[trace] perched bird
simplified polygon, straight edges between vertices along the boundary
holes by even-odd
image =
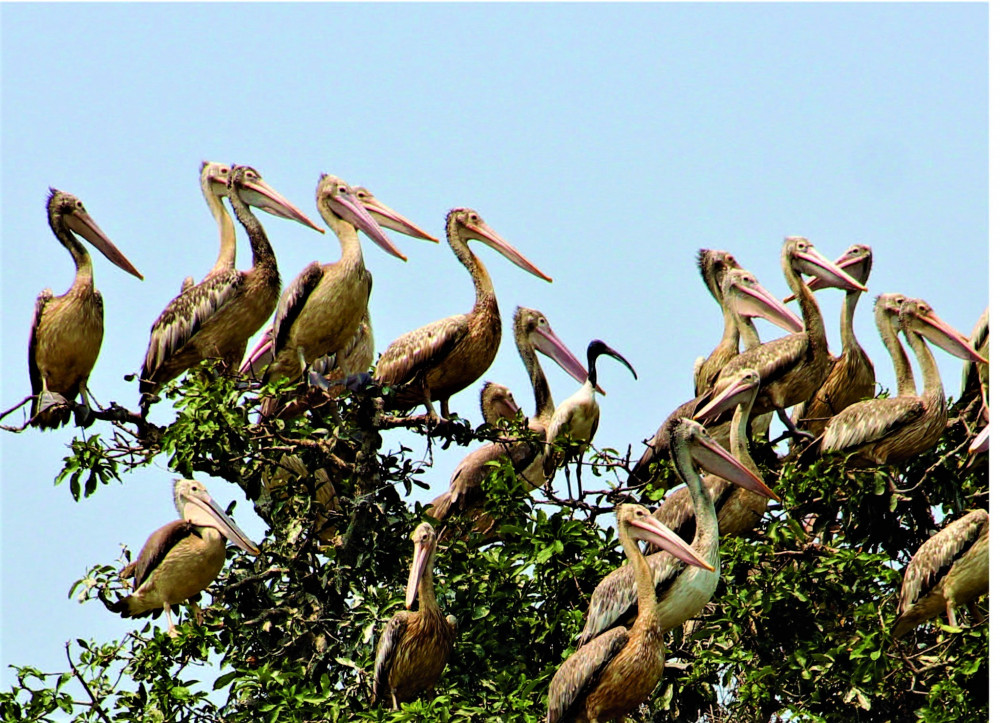
[[[483,385],[480,394],[480,408],[485,424],[496,427],[500,419],[512,420],[517,418],[520,409],[515,400],[512,393],[508,387],[487,380]]]
[[[926,301],[910,298],[904,302],[899,313],[899,322],[920,366],[923,379],[923,394],[902,394],[894,398],[865,400],[851,405],[830,420],[821,439],[820,448],[822,453],[841,452],[850,455],[849,464],[856,466],[895,464],[932,447],[938,441],[947,423],[946,397],[936,363],[925,339],[962,360],[983,361],[962,334],[939,318]]]
[[[718,373],[727,361],[739,353],[741,335],[734,318],[727,312],[723,299],[722,282],[725,275],[729,270],[742,268],[731,253],[722,250],[700,249],[697,260],[698,269],[703,281],[713,298],[723,311],[724,327],[722,339],[707,357],[697,357],[694,366],[695,397],[699,396],[712,386]],[[750,322],[755,338],[753,345],[759,345],[759,337],[756,337],[756,330]],[[751,340],[743,339],[745,344]]]
[[[334,175],[321,175],[316,191],[316,203],[321,215],[340,241],[341,257],[337,262],[325,264],[314,262],[307,266],[284,291],[278,304],[273,325],[273,358],[264,375],[264,381],[296,377],[318,357],[337,353],[349,344],[364,319],[372,286],[372,275],[365,267],[358,231],[362,231],[384,251],[405,261],[406,257],[393,244],[351,186]],[[379,204],[384,211],[383,219],[391,218],[393,227],[415,237],[437,242],[434,238],[388,208]]]
[[[659,552],[645,559],[651,570],[656,599],[655,607],[660,629],[664,634],[700,612],[713,595],[719,578],[719,533],[715,509],[705,492],[701,478],[694,468],[695,462],[708,472],[745,488],[756,494],[775,500],[780,500],[752,471],[742,464],[713,439],[701,425],[691,419],[676,419],[670,425],[670,445],[674,466],[690,490],[697,527],[691,547],[709,563],[707,569],[688,565],[676,557]],[[626,564],[600,581],[592,596],[579,645],[584,646],[613,627],[624,624],[636,614],[637,597],[635,567]]]
[[[797,407],[792,417],[797,426],[815,436],[820,435],[831,417],[856,402],[874,397],[876,386],[875,370],[871,361],[860,345],[853,329],[854,314],[862,290],[854,289],[846,292],[840,316],[841,355],[837,357],[823,383],[809,399]],[[855,243],[834,263],[862,285],[866,284],[872,267],[872,252],[870,246]],[[808,285],[813,291],[823,287],[823,282],[818,278],[810,281]]]
[[[203,281],[214,274],[227,272],[235,268],[236,248],[236,237],[235,228],[232,218],[226,210],[223,201],[228,192],[228,177],[231,171],[231,165],[214,162],[202,161],[200,175],[200,185],[203,196],[218,227],[219,233],[219,249],[216,262],[203,279]],[[188,275],[182,283],[181,289],[182,293],[194,285],[194,278]]]
[[[399,703],[412,700],[423,692],[432,689],[437,682],[450,654],[456,634],[457,620],[452,616],[445,617],[439,609],[434,592],[432,571],[437,542],[434,530],[429,523],[424,522],[419,524],[411,536],[415,549],[406,589],[405,606],[408,610],[395,613],[382,632],[376,654],[373,702],[388,695],[392,700],[394,710],[399,707]],[[419,611],[409,611],[419,598]]]
[[[767,498],[749,489],[731,483],[716,475],[706,475],[702,480],[706,495],[714,506],[720,538],[730,535],[746,535],[757,525],[766,510]],[[749,453],[748,436],[749,413],[754,403],[759,385],[759,372],[750,368],[714,401],[719,406],[736,406],[730,429],[730,450],[735,458],[756,476],[760,477],[760,473]],[[654,516],[689,542],[694,539],[697,527],[694,504],[690,488],[686,485],[669,494],[655,511]],[[713,409],[705,408],[707,413],[714,413]]]
[[[547,281],[551,280],[485,223],[476,211],[460,208],[449,212],[446,222],[446,237],[457,258],[470,271],[476,292],[476,301],[470,313],[447,317],[405,334],[391,343],[376,364],[375,377],[380,384],[396,387],[395,393],[388,404],[396,410],[408,410],[418,404],[424,404],[430,417],[437,418],[432,401],[441,401],[441,417],[449,417],[448,402],[451,396],[473,383],[485,373],[494,359],[500,344],[502,328],[498,305],[491,279],[484,265],[469,249],[469,241],[481,241],[500,253],[517,266]]]
[[[580,389],[560,404],[553,414],[546,431],[546,446],[543,466],[546,478],[550,478],[556,468],[562,463],[561,454],[552,446],[557,439],[565,437],[572,441],[573,449],[569,452],[569,456],[579,456],[590,445],[597,431],[600,415],[600,409],[596,399],[597,381],[596,360],[603,355],[610,356],[625,365],[637,380],[637,374],[631,364],[619,353],[600,340],[592,340],[588,346],[587,356],[588,362],[588,375]]]
[[[898,609],[899,613],[891,634],[898,639],[918,625],[945,612],[952,627],[957,627],[956,608],[962,605],[969,605],[978,621],[979,615],[974,606],[976,600],[989,590],[989,516],[986,510],[975,509],[953,522],[921,545],[906,568],[900,592]]]
[[[245,350],[247,339],[256,332],[274,310],[280,291],[280,278],[274,253],[262,226],[249,210],[247,203],[323,232],[293,205],[262,180],[258,172],[249,166],[235,166],[230,173],[228,195],[237,217],[247,232],[253,252],[253,267],[247,271],[230,270],[211,275],[202,282],[189,288],[171,302],[152,325],[149,344],[140,373],[140,392],[143,396],[141,406],[145,413],[157,389],[206,358],[221,358],[227,367],[235,370]]]
[[[71,194],[51,188],[47,203],[48,222],[55,236],[72,256],[76,269],[74,282],[65,294],[55,297],[51,289],[44,289],[37,298],[30,332],[28,354],[29,377],[33,396],[30,424],[42,428],[56,428],[69,422],[72,400],[80,395],[83,408],[77,417],[78,424],[85,425],[89,420],[87,381],[95,365],[103,339],[104,323],[103,298],[94,285],[91,257],[75,234],[88,241],[115,265],[142,280],[142,276],[108,238],[86,211],[82,202]]]
[[[663,555],[676,554],[689,564],[712,570],[712,566],[641,506],[625,503],[617,511],[618,533],[637,587],[638,613],[631,629],[621,626],[612,628],[573,653],[563,662],[553,677],[548,690],[547,723],[579,722],[592,723],[600,721],[621,720],[646,699],[662,676],[664,657],[662,634],[655,610],[655,594],[649,565],[640,552],[636,540],[643,539],[664,549]]]
[[[216,579],[224,564],[227,538],[243,550],[253,555],[259,554],[259,549],[211,497],[201,482],[189,479],[176,479],[174,486],[174,502],[181,518],[158,529],[147,539],[137,560],[122,571],[121,577],[133,579],[133,594],[114,602],[104,601],[108,609],[126,618],[151,616],[156,617],[162,611],[166,613],[169,636],[177,636],[169,608],[196,596]]]

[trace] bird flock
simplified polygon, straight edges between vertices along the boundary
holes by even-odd
[[[719,537],[749,535],[777,495],[764,483],[749,451],[749,438],[767,435],[773,413],[780,418],[801,460],[839,452],[849,467],[896,465],[936,445],[947,423],[946,397],[930,345],[968,362],[965,384],[981,388],[985,426],[972,445],[975,452],[988,450],[988,314],[979,321],[970,340],[939,317],[925,300],[885,292],[875,299],[875,324],[893,362],[898,396],[875,398],[875,369],[853,333],[854,315],[874,262],[871,247],[857,244],[831,262],[803,237],[788,237],[781,248],[780,264],[792,294],[782,303],[727,251],[701,250],[697,268],[723,315],[723,336],[716,348],[695,363],[693,397],[667,416],[630,472],[630,483],[650,482],[676,474],[684,484],[653,510],[634,504],[619,505],[616,524],[627,561],[594,589],[578,647],[559,667],[548,690],[548,722],[621,720],[647,698],[662,675],[665,634],[700,613],[714,594],[720,575]],[[445,240],[472,278],[476,298],[471,311],[431,322],[394,340],[375,360],[374,332],[368,305],[373,280],[364,263],[359,231],[387,254],[406,260],[385,231],[437,243],[435,238],[374,197],[369,190],[324,173],[316,186],[316,209],[341,246],[339,261],[310,264],[282,291],[275,253],[253,208],[325,232],[248,166],[204,162],[200,187],[219,229],[219,258],[199,283],[190,276],[153,324],[139,371],[139,413],[144,419],[163,385],[208,359],[219,359],[224,373],[244,376],[257,384],[301,379],[306,388],[337,394],[369,379],[392,391],[383,398],[384,409],[404,412],[423,405],[430,425],[449,417],[449,398],[478,381],[491,366],[501,342],[502,320],[490,275],[469,244],[479,241],[534,277],[552,280],[470,208],[455,208],[446,215]],[[373,695],[396,706],[434,688],[457,635],[456,618],[444,615],[436,601],[432,574],[436,547],[458,515],[470,518],[485,540],[495,539],[494,521],[485,513],[483,483],[499,460],[509,460],[526,491],[550,484],[557,470],[582,457],[595,437],[599,420],[597,359],[607,355],[639,375],[624,356],[600,340],[590,342],[585,367],[561,341],[542,312],[518,306],[512,332],[535,396],[535,412],[527,420],[528,435],[504,437],[472,451],[455,467],[447,491],[426,506],[426,520],[413,531],[414,555],[402,610],[388,620],[377,646]],[[74,283],[61,297],[47,289],[38,296],[29,336],[30,425],[42,429],[94,421],[87,384],[103,338],[103,305],[84,240],[129,274],[143,278],[72,195],[52,188],[46,205],[49,226],[77,265]],[[133,580],[131,595],[104,604],[126,618],[166,613],[170,635],[177,634],[169,610],[206,589],[223,567],[226,539],[252,555],[260,551],[196,480],[176,480],[173,497],[180,518],[155,531],[122,576]],[[898,637],[941,612],[956,626],[956,610],[985,594],[988,584],[988,513],[975,508],[921,545],[905,572],[893,634]],[[815,292],[828,287],[842,291],[841,356],[832,356]],[[487,382],[481,391],[482,412],[488,424],[521,414],[507,387]],[[537,353],[552,359],[582,387],[556,407]],[[261,417],[292,416],[307,410],[300,393],[285,393],[264,398]],[[237,229],[223,202],[227,199],[253,250],[250,270],[236,269]],[[788,334],[762,344],[753,322],[755,316],[779,327]],[[919,394],[901,334],[916,361],[924,384]],[[257,345],[247,354],[248,340],[272,319]],[[801,317],[784,306],[794,298]]]

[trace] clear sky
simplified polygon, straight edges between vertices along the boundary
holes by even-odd
[[[927,299],[944,319],[968,334],[987,302],[988,180],[987,4],[116,4],[2,4],[2,363],[0,407],[7,408],[29,393],[26,350],[35,297],[46,286],[61,294],[72,283],[73,265],[46,225],[45,201],[49,185],[77,194],[104,231],[147,277],[140,283],[95,254],[95,277],[106,307],[104,347],[89,385],[99,399],[137,408],[137,387],[122,376],[138,370],[151,324],[188,275],[200,278],[215,261],[218,235],[197,188],[201,160],[246,163],[318,222],[312,194],[321,171],[360,184],[431,232],[441,234],[448,209],[467,205],[555,280],[549,285],[478,245],[493,278],[505,323],[505,338],[488,378],[507,384],[525,408],[532,407],[530,387],[511,339],[510,320],[516,304],[539,308],[579,358],[592,338],[602,338],[632,361],[640,380],[615,363],[601,363],[602,418],[597,445],[637,450],[671,410],[692,396],[692,360],[709,353],[721,336],[722,318],[695,271],[698,248],[727,248],[778,297],[787,292],[777,259],[783,236],[806,235],[830,259],[858,241],[874,247],[874,269],[855,326],[883,384],[893,388],[891,364],[875,333],[870,309],[876,294],[893,290]],[[66,598],[69,586],[93,564],[114,562],[124,542],[137,554],[148,534],[173,518],[169,472],[162,461],[78,504],[53,482],[75,429],[2,435],[2,686],[11,685],[10,663],[64,671],[64,640],[119,638],[142,624]],[[472,284],[447,247],[393,236],[410,261],[404,264],[362,241],[374,282],[371,309],[379,351],[408,329],[472,307]],[[335,237],[263,215],[284,279],[289,282],[309,261],[337,259]],[[259,540],[265,529],[239,490],[220,480],[203,480],[224,505],[237,498],[236,521]],[[415,491],[426,502],[443,489],[463,449],[436,453],[431,492]],[[837,352],[840,291],[821,293],[831,347]],[[452,399],[451,410],[477,420],[477,386]],[[555,398],[566,398],[578,385],[546,360]],[[949,395],[958,389],[960,363],[937,351]],[[241,229],[238,265],[249,267],[250,252]],[[153,419],[167,421],[170,409],[161,403]],[[765,340],[783,332],[760,324]]]

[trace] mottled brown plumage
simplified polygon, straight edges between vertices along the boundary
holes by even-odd
[[[899,322],[910,346],[915,353],[923,378],[922,395],[908,394],[886,399],[874,399],[855,403],[835,416],[826,427],[821,442],[821,452],[842,452],[850,455],[849,464],[853,466],[868,466],[898,463],[933,446],[943,433],[947,420],[946,398],[936,362],[924,338],[959,358],[981,360],[962,334],[941,320],[924,300],[907,298],[899,313]]]
[[[900,638],[921,623],[946,612],[950,626],[957,626],[956,609],[962,605],[971,605],[989,589],[989,517],[987,511],[977,508],[947,526],[928,540],[917,550],[906,569],[900,592],[898,610],[900,614],[893,627],[892,636]]]
[[[247,166],[233,166],[229,180],[228,195],[238,220],[247,232],[253,253],[253,267],[248,271],[228,270],[214,274],[183,292],[168,305],[152,326],[149,345],[140,372],[140,391],[143,395],[143,409],[147,407],[159,387],[205,359],[220,357],[228,368],[236,369],[245,350],[248,338],[260,328],[274,309],[280,292],[280,279],[274,254],[262,225],[250,211],[244,196],[254,204],[276,214],[315,228],[301,212],[263,181],[257,171]]]
[[[37,297],[30,331],[28,356],[29,376],[33,396],[31,425],[43,428],[55,428],[68,422],[71,414],[70,404],[78,395],[86,407],[86,385],[99,353],[103,337],[104,320],[103,301],[93,282],[93,268],[90,255],[74,234],[78,234],[89,242],[113,263],[139,279],[143,277],[111,242],[86,211],[81,201],[73,195],[51,188],[47,204],[48,223],[53,232],[72,257],[76,268],[73,284],[65,294],[56,297],[50,289],[46,289]]]
[[[403,702],[410,701],[436,684],[451,652],[457,629],[457,622],[453,616],[445,617],[439,609],[434,593],[433,580],[433,565],[436,548],[436,538],[433,528],[427,523],[420,523],[412,535],[415,551],[407,586],[405,605],[408,610],[398,612],[391,618],[380,636],[376,654],[373,693],[374,702],[383,697],[391,698],[394,710]],[[415,612],[409,610],[419,598],[419,610]]]
[[[406,410],[423,403],[429,415],[436,416],[432,401],[441,401],[441,417],[448,417],[448,401],[450,397],[476,381],[491,365],[498,350],[502,332],[502,326],[493,285],[485,266],[469,249],[469,241],[478,240],[495,249],[521,268],[548,281],[552,281],[487,225],[476,212],[470,209],[454,209],[447,215],[446,234],[448,242],[458,259],[470,272],[476,291],[475,305],[469,313],[447,317],[405,334],[390,344],[376,365],[375,376],[379,383],[397,387],[389,404],[393,409]]]

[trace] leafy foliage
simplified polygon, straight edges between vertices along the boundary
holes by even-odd
[[[412,550],[408,535],[423,516],[418,498],[426,468],[404,447],[386,451],[379,431],[396,426],[420,427],[422,422],[386,416],[379,409],[380,388],[363,389],[324,403],[295,419],[256,422],[258,398],[205,366],[168,390],[177,418],[165,429],[113,421],[105,438],[96,434],[76,440],[58,480],[68,480],[75,500],[161,456],[179,475],[210,474],[240,485],[270,528],[257,559],[229,549],[230,560],[210,592],[203,626],[183,617],[178,638],[168,638],[159,623],[137,621],[137,630],[121,641],[67,643],[68,671],[49,675],[29,667],[17,668],[17,685],[0,695],[3,720],[164,721],[537,721],[544,711],[548,684],[559,663],[574,649],[591,590],[623,560],[608,510],[630,495],[652,505],[664,494],[655,484],[632,490],[619,481],[628,465],[613,449],[595,452],[589,461],[564,473],[572,498],[559,498],[552,488],[527,495],[510,464],[499,464],[485,484],[486,512],[497,522],[486,538],[465,518],[451,520],[438,552],[435,580],[440,606],[458,619],[458,640],[434,693],[395,710],[371,703],[375,643],[386,620],[402,606],[402,585]],[[668,663],[659,688],[634,718],[649,721],[903,720],[946,721],[987,718],[988,627],[980,623],[957,629],[931,621],[898,642],[889,636],[903,567],[921,543],[970,504],[988,507],[988,471],[964,458],[970,432],[962,414],[954,419],[938,448],[913,459],[901,470],[848,470],[839,458],[806,465],[754,447],[766,479],[782,496],[749,539],[727,538],[722,545],[723,574],[716,595],[702,615],[668,638]],[[428,432],[432,442],[463,445],[516,433],[517,424],[499,431],[458,420],[437,425]],[[69,591],[83,601],[126,593],[114,566],[97,565]]]

